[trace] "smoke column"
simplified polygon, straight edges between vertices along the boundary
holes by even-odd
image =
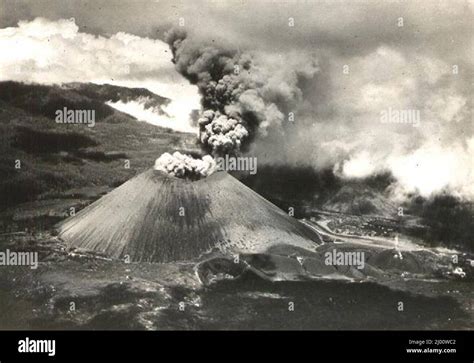
[[[171,48],[176,69],[193,84],[197,85],[201,96],[202,111],[198,120],[199,132],[199,141],[204,151],[215,157],[227,155],[236,156],[248,151],[253,141],[260,137],[265,137],[271,129],[283,133],[282,126],[289,112],[302,100],[302,92],[297,85],[301,77],[311,78],[318,69],[316,62],[307,62],[307,66],[293,72],[280,74],[270,69],[266,69],[260,64],[255,64],[252,55],[222,46],[208,44],[188,38],[185,32],[179,29],[171,29],[165,37]],[[171,161],[170,157],[164,160]],[[174,157],[173,164],[177,161]]]

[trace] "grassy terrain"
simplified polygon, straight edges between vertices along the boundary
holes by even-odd
[[[28,85],[12,82],[0,82],[0,205],[3,218],[10,219],[14,212],[25,203],[52,198],[61,198],[68,195],[68,191],[73,188],[85,189],[89,188],[88,196],[92,198],[99,196],[104,187],[116,187],[136,174],[152,166],[155,159],[164,152],[176,149],[195,149],[195,135],[183,134],[141,122],[106,105],[98,97],[92,98],[85,96],[88,92],[95,96],[98,92],[94,84],[89,92],[86,85],[82,85],[79,93],[72,87]],[[93,128],[83,124],[57,124],[54,119],[55,110],[64,108],[72,109],[96,109],[96,123]],[[127,99],[133,98],[133,90],[128,89]],[[143,91],[138,89],[136,97],[143,97]],[[100,192],[96,194],[89,192],[95,188]],[[106,94],[104,100],[110,95]]]

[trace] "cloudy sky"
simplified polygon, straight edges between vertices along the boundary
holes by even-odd
[[[166,31],[182,24],[196,44],[220,44],[249,53],[268,77],[279,74],[275,79],[298,79],[301,70],[312,66],[315,71],[297,86],[302,94],[293,124],[283,128],[283,142],[276,143],[272,135],[260,138],[251,151],[266,161],[307,164],[316,167],[332,167],[344,177],[362,177],[389,169],[399,181],[395,194],[416,191],[426,196],[446,190],[470,199],[474,198],[473,156],[474,150],[472,114],[473,36],[473,1],[467,1],[236,1],[166,1],[162,0],[98,1],[47,0],[25,1],[0,1],[0,78],[49,83],[76,81],[104,82],[148,88],[154,92],[175,99],[176,114],[184,119],[191,108],[199,107],[198,90],[174,70],[168,45],[163,42]],[[382,122],[381,115],[389,110],[418,112],[419,123]]]

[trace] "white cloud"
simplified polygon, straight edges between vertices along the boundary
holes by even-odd
[[[343,57],[331,59],[331,98],[327,104],[328,108],[336,111],[310,128],[305,128],[306,136],[297,140],[301,155],[308,155],[303,150],[313,150],[314,165],[321,165],[321,160],[330,165],[336,165],[335,170],[343,176],[350,178],[362,178],[378,172],[391,171],[398,180],[396,194],[400,195],[415,191],[426,197],[445,190],[469,199],[474,200],[473,175],[474,150],[469,140],[473,140],[472,113],[465,90],[464,79],[452,72],[452,67],[441,60],[421,54],[412,59],[400,50],[385,45],[362,57]],[[390,110],[419,112],[419,122],[416,127],[412,123],[382,122],[381,112]],[[343,68],[346,63],[351,71],[344,75]]]
[[[342,169],[341,173],[343,177],[354,178],[362,178],[370,176],[377,169],[377,165],[372,161],[374,161],[367,151],[363,151],[348,160],[345,160],[342,164]],[[337,166],[336,169],[337,172]]]
[[[139,120],[147,122],[154,125],[171,129],[182,132],[197,133],[197,128],[189,123],[184,114],[182,117],[175,117],[176,113],[179,116],[181,109],[178,102],[171,103],[171,104],[161,108],[167,113],[164,114],[157,112],[151,108],[145,108],[145,102],[136,101],[130,101],[125,103],[121,101],[115,102],[107,102],[108,105],[120,111],[133,116]]]
[[[20,21],[17,27],[0,29],[0,80],[11,80],[51,84],[76,81],[81,82],[107,83],[125,86],[144,87],[162,96],[170,98],[179,104],[180,116],[189,114],[192,109],[199,107],[199,98],[196,88],[176,72],[171,60],[172,56],[167,44],[159,40],[139,37],[131,34],[119,32],[109,37],[99,36],[80,32],[73,18],[53,21],[42,18],[37,18],[31,21]]]
[[[390,168],[397,180],[396,188],[394,190],[394,194],[403,197],[403,194],[416,192],[423,196],[428,197],[440,191],[445,191],[469,199],[474,199],[474,177],[473,173],[474,163],[474,138],[471,138],[466,147],[458,143],[448,147],[440,145],[436,143],[427,143],[412,153],[398,156],[394,156],[388,161]]]

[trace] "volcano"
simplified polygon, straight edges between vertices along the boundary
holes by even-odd
[[[166,262],[198,259],[214,252],[229,254],[246,253],[261,253],[276,245],[290,245],[312,250],[321,242],[319,235],[313,230],[296,220],[225,172],[217,172],[203,179],[193,181],[177,178],[151,168],[128,181],[82,210],[74,216],[62,221],[58,226],[58,236],[70,246],[103,254],[111,258],[122,259],[128,256],[130,261],[157,262]]]

